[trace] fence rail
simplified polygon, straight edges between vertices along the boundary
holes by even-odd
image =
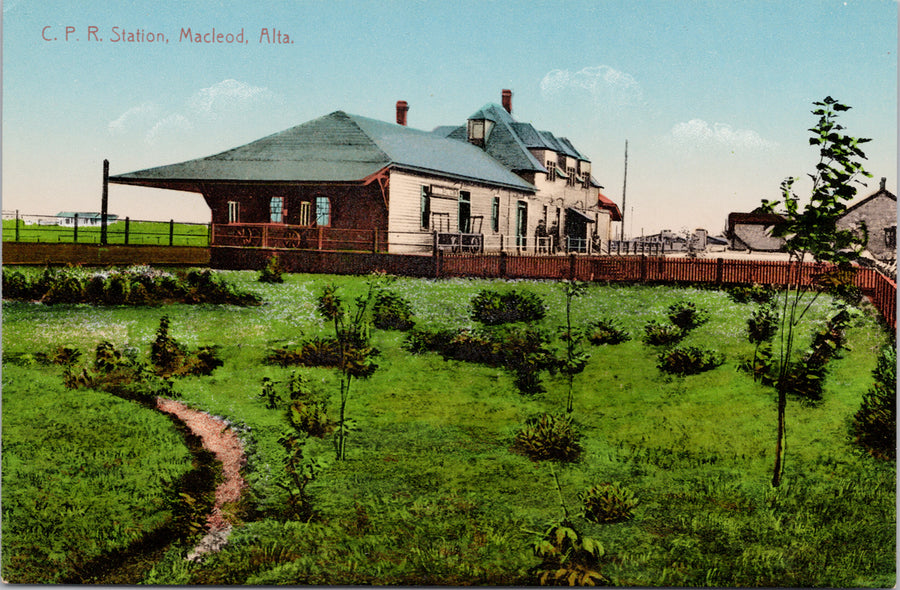
[[[102,229],[98,218],[75,215],[70,217],[22,214],[17,211],[2,211],[3,242],[91,244],[100,244]],[[136,245],[181,246],[208,247],[210,225],[205,223],[177,222],[173,220],[163,221],[133,220],[126,217],[113,219],[107,223],[107,244]]]
[[[583,281],[707,283],[722,285],[737,284],[760,284],[783,286],[799,281],[802,286],[815,286],[818,277],[836,271],[836,266],[824,263],[807,263],[802,265],[783,261],[775,261],[649,257],[528,256],[510,256],[503,253],[497,255],[461,254],[443,254],[438,257],[438,276],[449,277],[471,276],[501,278],[559,279],[564,278]],[[896,282],[873,269],[856,267],[853,273],[852,281],[880,312],[889,326],[896,326],[897,291]]]

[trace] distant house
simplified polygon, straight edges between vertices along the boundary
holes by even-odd
[[[838,229],[857,229],[864,223],[868,236],[866,249],[876,258],[880,260],[891,260],[896,258],[897,197],[885,188],[887,178],[881,178],[879,190],[849,207],[845,213],[838,222]]]
[[[597,235],[606,240],[616,205],[599,201],[599,184],[590,176],[590,162],[565,140],[512,120],[505,93],[503,107],[491,103],[470,117],[466,125],[427,132],[406,127],[408,104],[400,100],[396,106],[397,124],[339,111],[213,156],[109,177],[109,182],[201,193],[212,211],[213,245],[332,249],[369,249],[392,252],[429,252],[435,247],[537,251],[537,236],[555,226],[561,230],[557,236],[577,250]]]
[[[100,227],[102,215],[97,212],[59,212],[56,216],[56,225],[70,227],[74,227],[77,219],[77,227]],[[119,217],[117,215],[107,214],[107,224],[115,223]]]
[[[777,237],[773,237],[771,233],[773,226],[784,220],[780,215],[765,213],[741,213],[736,212],[729,214],[727,224],[727,236],[730,242],[731,249],[736,250],[767,251],[779,251],[784,245],[784,239]]]

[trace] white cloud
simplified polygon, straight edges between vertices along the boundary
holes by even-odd
[[[193,125],[189,119],[179,113],[174,113],[158,121],[147,133],[145,137],[146,142],[153,145],[162,135],[187,131],[193,129]]]
[[[669,136],[670,140],[683,147],[699,147],[717,146],[732,149],[769,150],[776,147],[778,143],[763,138],[756,131],[743,129],[736,129],[727,124],[721,123],[710,124],[702,119],[693,119],[689,121],[677,123],[671,130]]]
[[[580,92],[586,92],[598,101],[610,103],[614,106],[622,106],[643,103],[643,91],[641,86],[633,76],[605,65],[587,67],[574,73],[567,70],[553,70],[545,75],[540,84],[541,92],[546,98],[573,91]]]
[[[136,126],[145,125],[150,121],[153,114],[158,110],[155,104],[148,101],[127,110],[116,119],[108,124],[108,130],[114,134],[121,134]]]
[[[211,86],[198,91],[188,99],[188,106],[193,112],[206,117],[216,118],[221,115],[237,112],[274,102],[280,102],[280,97],[265,87],[254,86],[232,79],[226,79]]]

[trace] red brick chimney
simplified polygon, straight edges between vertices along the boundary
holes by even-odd
[[[508,113],[512,114],[512,91],[508,89],[502,89],[502,106]]]
[[[396,120],[397,124],[405,126],[407,125],[407,113],[409,109],[408,102],[401,100],[396,103]]]

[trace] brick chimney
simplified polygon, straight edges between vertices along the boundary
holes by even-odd
[[[880,189],[881,191],[885,191],[886,189],[886,177],[882,177],[880,180]]]
[[[512,91],[508,89],[502,89],[502,106],[508,113],[512,114]]]
[[[398,125],[407,126],[407,113],[409,109],[408,102],[401,100],[396,103],[396,121]]]

